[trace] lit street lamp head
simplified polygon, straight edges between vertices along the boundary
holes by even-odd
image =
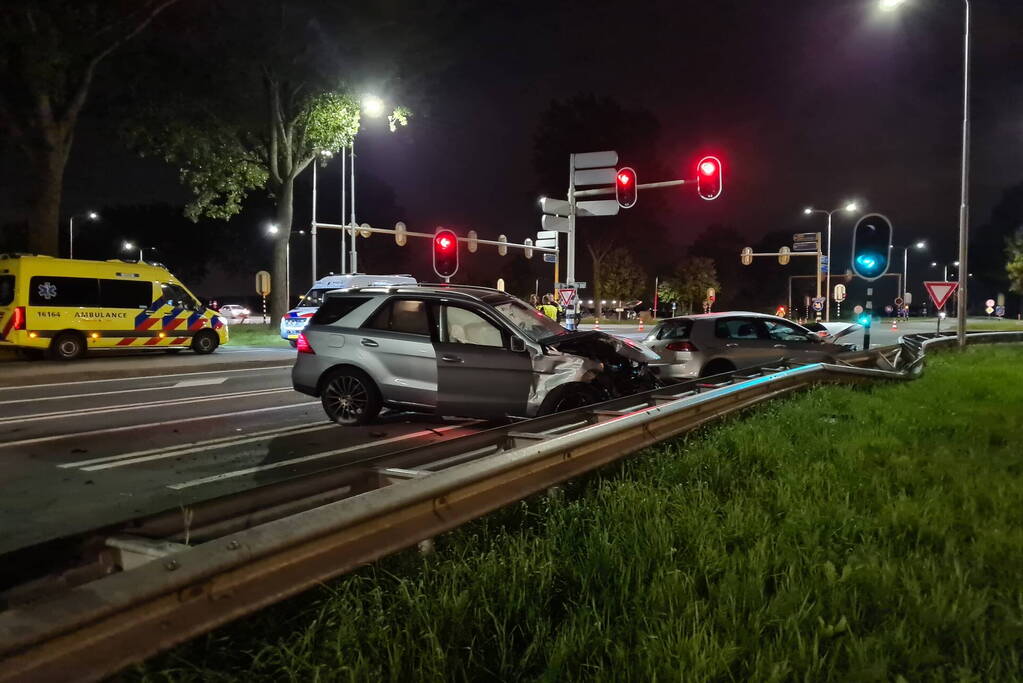
[[[380,116],[384,113],[385,106],[382,99],[374,95],[365,95],[362,99],[362,113],[372,118],[376,118]]]
[[[271,235],[276,235],[279,231],[279,227],[275,224],[270,224],[267,228],[267,233]]]
[[[88,219],[93,220],[98,220],[99,218],[99,214],[93,211],[89,211],[87,214]]]
[[[122,250],[127,251],[132,251],[136,248],[135,247],[133,243],[128,241],[124,241],[122,245]]]
[[[851,213],[857,211],[859,207],[856,202],[849,202],[845,205],[844,210]]]
[[[905,0],[879,0],[879,6],[881,10],[886,11],[891,11],[895,10],[905,2]]]
[[[914,246],[915,246],[916,249],[925,249],[927,246],[926,241],[921,240],[921,241],[916,242]]]
[[[813,209],[811,207],[808,207],[804,208],[803,212],[805,215],[809,215],[813,213]]]

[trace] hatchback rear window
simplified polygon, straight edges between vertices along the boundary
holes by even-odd
[[[720,339],[747,340],[755,340],[760,338],[757,322],[751,319],[731,318],[716,321],[715,328],[715,336]]]
[[[347,315],[363,304],[370,300],[368,297],[327,297],[319,308],[310,320],[310,324],[325,325],[334,323]]]
[[[0,306],[4,306],[8,305],[13,301],[14,297],[15,279],[14,275],[0,275]]]
[[[684,320],[683,321],[669,322],[664,323],[657,335],[657,339],[674,339],[689,340],[692,328],[692,321]]]

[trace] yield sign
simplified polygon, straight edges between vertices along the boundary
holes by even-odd
[[[557,290],[557,296],[559,305],[563,308],[569,308],[574,307],[576,294],[576,290],[569,288]]]
[[[958,287],[958,282],[950,282],[932,281],[923,283],[937,309],[943,308],[945,304]]]

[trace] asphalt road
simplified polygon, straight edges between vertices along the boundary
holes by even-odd
[[[366,455],[392,452],[447,438],[475,429],[474,423],[402,414],[387,415],[371,427],[343,428],[328,422],[318,401],[293,391],[289,380],[293,351],[287,350],[275,360],[253,368],[242,360],[229,369],[190,363],[173,367],[179,371],[163,375],[168,359],[149,357],[131,369],[159,366],[147,375],[83,380],[72,376],[93,360],[63,367],[64,374],[48,382],[46,376],[0,388],[0,456],[3,472],[0,489],[0,554],[41,542],[226,495],[316,471],[338,467]],[[121,359],[95,359],[121,368]]]

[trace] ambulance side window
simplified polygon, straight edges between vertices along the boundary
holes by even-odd
[[[145,309],[152,303],[153,297],[152,283],[148,281],[144,282],[107,279],[100,279],[100,299],[102,307],[109,308]]]
[[[29,305],[38,306],[98,307],[99,303],[99,295],[98,280],[94,278],[62,277],[48,276],[35,276],[30,279],[29,288]]]
[[[197,310],[198,306],[193,298],[179,286],[165,283],[161,285],[163,297],[167,304],[177,308],[182,308],[188,310]]]

